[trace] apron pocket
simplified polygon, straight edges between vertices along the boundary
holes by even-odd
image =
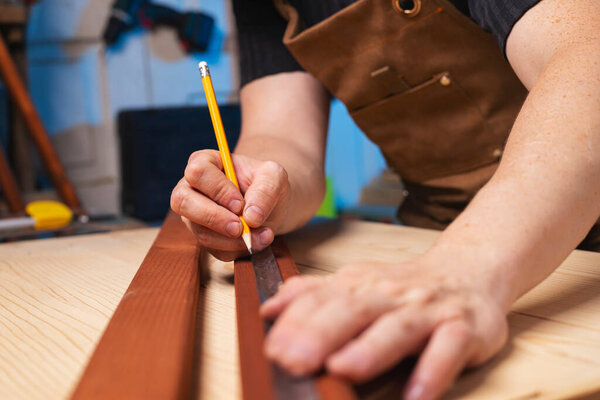
[[[356,123],[371,140],[379,145],[389,164],[407,181],[419,182],[468,171],[498,161],[506,138],[493,135],[476,105],[447,71],[436,75],[428,81],[401,93],[380,100],[367,106],[354,110],[350,114]]]

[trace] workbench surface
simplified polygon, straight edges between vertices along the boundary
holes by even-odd
[[[59,399],[68,398],[111,315],[134,275],[157,233],[155,228],[67,238],[51,239],[0,245],[0,399]],[[511,335],[508,344],[492,361],[480,368],[465,373],[444,399],[527,399],[600,398],[600,254],[575,251],[556,272],[538,287],[518,301],[509,317]],[[427,230],[372,223],[334,221],[308,227],[287,237],[287,243],[302,273],[321,274],[330,273],[346,263],[361,261],[398,262],[425,251],[439,233]],[[200,324],[202,330],[196,395],[203,399],[220,400],[240,398],[232,263],[224,263],[211,259],[209,263],[210,278],[201,296],[204,311]]]

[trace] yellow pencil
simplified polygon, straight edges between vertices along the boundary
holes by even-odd
[[[213,125],[226,177],[239,188],[239,186],[233,165],[222,121],[216,100],[208,66],[206,62],[203,61],[199,63],[199,68],[211,118]],[[250,228],[241,216],[240,217],[243,227],[243,232],[242,237],[251,255],[252,253]]]

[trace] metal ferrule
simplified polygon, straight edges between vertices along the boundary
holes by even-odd
[[[199,64],[199,70],[201,74],[202,77],[205,77],[210,76],[209,68],[207,63],[205,61],[201,61]]]

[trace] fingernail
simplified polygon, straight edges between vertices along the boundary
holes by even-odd
[[[239,200],[232,200],[229,205],[229,208],[233,213],[238,214],[241,212],[242,208],[242,202]]]
[[[281,347],[279,343],[275,341],[271,340],[267,340],[267,342],[265,350],[266,355],[270,358],[274,358],[279,355]]]
[[[404,400],[419,400],[424,398],[425,391],[425,387],[423,384],[419,383],[414,383],[416,384],[410,384],[404,395]]]
[[[267,309],[271,307],[272,305],[277,303],[277,297],[272,297],[268,299],[261,305],[260,309]]]
[[[266,246],[270,244],[271,238],[271,233],[267,230],[265,229],[264,231],[260,233],[258,238],[260,243],[262,246]]]
[[[293,376],[302,376],[314,371],[315,369],[319,367],[320,363],[318,354],[312,346],[293,346],[288,353],[287,361],[284,365]]]
[[[230,235],[234,236],[238,236],[240,234],[242,227],[240,222],[231,222],[226,225],[226,230]]]
[[[264,317],[270,315],[272,310],[278,305],[279,301],[277,297],[272,297],[266,301],[262,304],[259,310],[260,314]]]
[[[350,350],[346,350],[340,354],[335,355],[331,358],[330,365],[333,369],[345,369],[349,366],[358,365],[360,364],[362,360],[360,356],[354,351]]]
[[[252,206],[247,207],[244,212],[244,217],[249,220],[256,222],[262,223],[264,219],[264,214],[260,208],[256,206],[252,205]]]
[[[305,363],[311,359],[311,355],[309,350],[304,346],[300,344],[291,344],[283,351],[283,355],[289,362],[296,363]]]

